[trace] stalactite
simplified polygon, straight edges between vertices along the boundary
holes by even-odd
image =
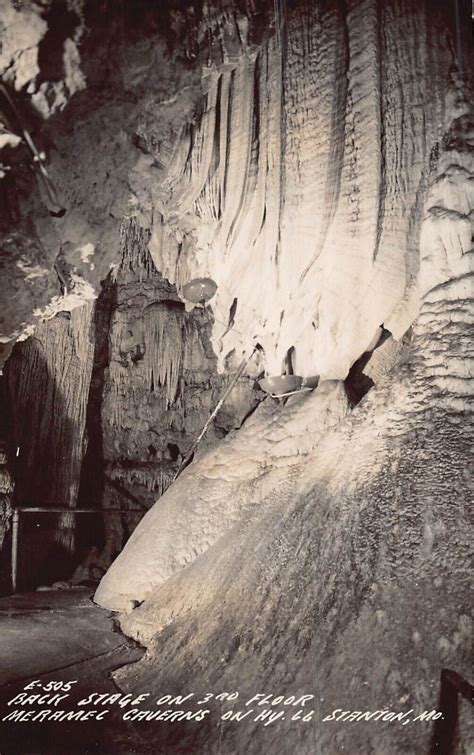
[[[193,254],[178,254],[176,244],[163,243],[154,249],[157,264],[179,288],[181,280],[203,274],[217,281],[218,290],[210,305],[215,315],[212,340],[222,370],[229,352],[243,353],[254,337],[264,346],[267,371],[279,372],[282,359],[292,344],[298,350],[301,374],[341,379],[371,341],[380,322],[391,322],[392,332],[404,333],[416,311],[417,248],[427,157],[440,141],[443,118],[443,96],[451,61],[440,35],[445,21],[441,7],[431,14],[423,2],[404,14],[402,0],[382,5],[374,0],[363,0],[355,4],[287,3],[274,0],[273,33],[257,44],[238,51],[229,40],[227,13],[223,5],[208,14],[199,27],[208,62],[202,76],[202,106],[197,106],[195,118],[176,147],[170,170],[154,196],[162,214],[161,237],[192,240]],[[234,297],[241,302],[233,330],[225,333],[222,325]],[[407,120],[405,102],[417,103],[412,118]],[[430,46],[444,51],[433,61]],[[265,281],[265,287],[255,286],[255,280]]]
[[[108,371],[107,391],[109,395],[107,405],[109,409],[107,416],[108,421],[115,427],[123,427],[123,422],[127,412],[127,404],[132,401],[136,392],[134,385],[130,385],[130,376],[128,370],[118,362],[114,360],[110,363]]]
[[[159,303],[147,307],[144,314],[144,325],[145,347],[144,366],[147,385],[153,390],[160,386],[165,389],[166,403],[168,407],[175,403],[178,397],[178,388],[182,367],[185,340],[184,331],[184,320],[182,312],[168,309],[165,305]]]
[[[122,486],[134,488],[138,486],[142,487],[159,497],[165,492],[173,480],[177,467],[172,469],[165,469],[161,466],[156,466],[147,467],[134,467],[130,468],[124,467],[116,467],[108,473],[111,480],[121,483]]]
[[[123,271],[127,271],[138,274],[140,281],[152,277],[156,274],[156,269],[148,249],[148,245],[150,238],[150,231],[142,227],[134,217],[125,219],[121,227],[121,231],[122,257],[120,266]]]

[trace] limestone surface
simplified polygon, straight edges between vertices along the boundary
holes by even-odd
[[[136,528],[126,546],[102,581],[93,599],[104,607],[121,611],[142,601],[151,590],[191,564],[225,535],[230,533],[248,509],[268,509],[279,498],[287,499],[294,491],[299,467],[328,428],[339,422],[347,410],[347,402],[342,383],[329,381],[321,386],[317,393],[295,397],[284,408],[268,398],[246,421],[240,430],[231,433],[215,447],[205,451],[185,470]]]
[[[237,723],[222,721],[223,705],[210,703],[208,723],[160,730],[155,745],[176,752],[272,752],[278,755],[343,752],[393,754],[427,752],[435,746],[437,727],[322,723],[332,711],[437,710],[442,669],[454,669],[468,679],[472,661],[471,574],[469,457],[472,440],[474,355],[472,343],[474,304],[472,230],[472,161],[469,86],[458,57],[448,73],[443,53],[431,58],[436,15],[417,17],[421,4],[404,14],[396,2],[383,4],[383,41],[392,54],[373,59],[376,86],[368,91],[367,60],[381,35],[358,36],[360,67],[367,90],[352,102],[376,99],[368,124],[355,140],[357,160],[368,160],[356,224],[367,222],[357,268],[347,261],[357,245],[357,234],[340,249],[336,280],[350,269],[350,319],[342,291],[321,314],[313,339],[306,335],[307,350],[327,328],[331,335],[320,361],[329,372],[349,360],[345,333],[358,342],[358,353],[367,349],[377,331],[369,332],[370,311],[398,338],[413,322],[411,338],[401,355],[382,348],[375,374],[379,384],[349,413],[336,411],[328,427],[310,438],[329,394],[319,391],[281,409],[282,425],[274,427],[265,404],[215,451],[198,458],[146,517],[100,586],[96,599],[124,609],[122,628],[147,645],[148,653],[140,663],[115,675],[121,690],[168,689],[200,695],[237,690],[242,702],[262,691],[285,695],[313,694],[313,715],[305,728],[283,719],[268,728],[251,719]],[[254,505],[254,484],[259,491],[263,463],[255,453],[266,440],[266,426],[288,434],[266,453],[268,480],[277,480],[288,459],[296,462],[294,479],[289,472],[259,505]],[[429,107],[441,108],[431,126],[439,133],[421,145],[415,131],[430,133],[431,125],[418,123],[422,64],[440,83],[444,96],[434,95]],[[309,258],[299,277],[311,280],[315,269],[324,281],[323,302],[334,293],[330,283],[334,254],[324,257],[324,249],[313,265]],[[406,123],[400,124],[395,91],[410,93],[412,140],[405,141]],[[460,752],[470,749],[474,731],[461,705],[456,744]],[[362,147],[382,111],[385,119],[376,150]],[[323,226],[325,242],[345,229],[342,217],[335,226],[330,215]],[[380,12],[380,4],[354,3],[348,15],[353,24],[359,10]],[[401,88],[390,89],[390,71],[406,69],[407,78]],[[236,468],[231,466],[244,439],[252,455]],[[301,436],[293,419],[308,401]],[[302,437],[311,443],[303,456],[294,456]],[[206,505],[195,496],[207,479]],[[231,501],[233,479],[238,481],[239,501]],[[360,305],[356,302],[359,280],[365,297]],[[315,276],[306,306],[320,283]],[[334,207],[327,192],[323,207]],[[330,26],[331,14],[317,20]],[[385,273],[376,271],[382,259]],[[168,538],[173,547],[162,549]]]

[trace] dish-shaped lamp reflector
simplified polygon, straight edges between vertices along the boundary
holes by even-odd
[[[259,384],[262,390],[271,395],[283,395],[297,391],[301,388],[303,379],[301,376],[291,375],[279,375],[277,376],[273,376],[267,377],[259,381]]]
[[[211,278],[197,278],[190,281],[183,286],[182,292],[184,297],[189,301],[196,304],[202,304],[208,301],[213,297],[217,290],[217,285]]]

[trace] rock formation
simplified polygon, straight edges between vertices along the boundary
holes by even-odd
[[[120,628],[147,646],[145,658],[114,676],[126,692],[239,692],[239,701],[261,692],[314,696],[308,724],[221,721],[222,708],[213,700],[209,719],[154,729],[154,745],[167,752],[238,753],[396,753],[437,751],[432,724],[322,722],[334,710],[436,710],[442,669],[469,675],[472,627],[469,616],[468,449],[472,436],[473,193],[473,131],[467,3],[432,0],[231,0],[126,4],[3,0],[5,15],[0,71],[35,141],[47,154],[48,172],[67,213],[52,217],[21,143],[5,137],[3,191],[7,210],[1,225],[6,305],[1,336],[7,353],[18,338],[4,369],[10,421],[7,431],[18,502],[35,495],[108,512],[85,562],[103,570],[123,547],[94,595],[99,605],[120,611]],[[170,483],[230,377],[257,342],[261,346],[189,467]],[[319,379],[318,389],[277,402],[258,391],[255,378],[288,372]],[[205,308],[185,302],[182,289],[190,279],[207,276],[217,283],[217,293]],[[471,733],[462,707],[453,752],[467,752]],[[73,550],[72,518],[65,514],[53,536]]]
[[[227,171],[234,165],[232,200],[241,195],[230,221],[218,211],[205,260],[221,287],[216,310],[223,318],[225,289],[241,285],[253,306],[236,317],[237,330],[250,334],[259,308],[274,315],[259,332],[271,370],[278,372],[285,350],[294,345],[301,373],[343,378],[357,356],[370,348],[381,322],[399,339],[414,321],[411,343],[387,358],[396,367],[371,372],[380,385],[344,420],[328,425],[291,476],[259,496],[259,457],[276,481],[281,470],[279,455],[266,447],[266,418],[259,412],[231,439],[197,460],[144,520],[100,586],[95,599],[106,606],[127,610],[121,626],[149,648],[144,661],[116,675],[121,688],[129,690],[173,688],[182,692],[237,689],[243,701],[258,690],[315,695],[315,721],[335,710],[377,710],[381,699],[390,711],[404,704],[422,710],[436,707],[441,667],[468,673],[472,624],[468,614],[468,569],[466,451],[472,438],[466,400],[473,387],[469,329],[472,315],[471,166],[468,94],[454,60],[443,57],[438,16],[427,16],[427,5],[403,14],[396,3],[355,4],[343,19],[335,7],[310,19],[289,12],[284,67],[296,77],[284,123],[288,135],[280,177],[283,200],[278,202],[279,233],[274,238],[274,254],[260,246],[263,212],[252,226],[252,213],[275,197],[275,181],[265,190],[259,182],[257,138],[245,143],[245,100],[239,103],[235,132],[241,154],[249,154],[247,177],[228,155]],[[258,724],[220,726],[218,737],[220,750],[242,752],[428,752],[432,732],[425,729],[319,724],[298,729],[282,721],[268,732]],[[159,730],[163,748],[212,752],[216,742],[211,726],[183,725],[178,731]],[[195,173],[194,206],[200,219],[220,194],[191,166],[180,171],[190,187]],[[254,61],[243,60],[236,67],[233,94],[253,92],[252,102],[266,103],[261,88],[256,96]],[[205,113],[216,123],[219,97],[226,98],[225,79],[212,91],[212,74]],[[248,269],[267,280],[271,307],[244,278]],[[299,441],[291,409],[274,409],[283,420],[294,450]],[[204,119],[198,148],[216,165],[203,146],[208,138],[221,143]],[[302,54],[305,88],[298,86],[291,49]],[[179,217],[193,212],[184,187],[175,192],[184,205],[172,208]],[[323,29],[324,53],[310,47],[317,30]],[[260,64],[277,46],[274,38],[258,53]],[[325,410],[316,401],[308,411],[316,423]],[[318,128],[304,130],[305,114],[318,120]],[[279,424],[273,418],[270,435],[278,448]],[[255,436],[259,451],[249,448],[246,432]],[[410,127],[405,120],[405,101],[411,102]],[[267,152],[260,175],[270,172]],[[220,170],[210,167],[209,175],[215,183]],[[322,382],[316,394],[322,402],[326,383]],[[196,220],[196,235],[209,232]],[[369,18],[368,42],[361,30]],[[274,215],[265,213],[264,232]],[[231,495],[233,481],[242,498]],[[226,336],[237,348],[235,332]],[[315,166],[324,178],[315,181]]]
[[[96,309],[96,354],[89,397],[88,450],[84,460],[80,501],[110,509],[121,509],[121,515],[105,517],[106,549],[101,560],[106,566],[120,552],[128,535],[143,515],[171,483],[180,465],[189,453],[191,445],[225,388],[227,378],[217,373],[217,361],[208,338],[213,321],[208,310],[199,308],[187,313],[175,290],[156,270],[147,247],[148,237],[133,222],[124,231],[124,245],[122,261],[113,278],[107,280]],[[212,443],[240,425],[245,416],[258,403],[258,393],[253,388],[254,378],[243,375],[201,446]],[[124,511],[129,508],[134,510],[126,528],[122,523]]]

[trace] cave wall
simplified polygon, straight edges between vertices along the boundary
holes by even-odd
[[[353,2],[291,3],[280,5],[273,34],[258,45],[227,49],[232,15],[215,10],[210,35],[220,41],[219,54],[211,52],[204,68],[202,113],[184,127],[171,164],[164,174],[151,157],[138,163],[131,182],[142,203],[155,208],[150,248],[160,270],[178,284],[197,273],[209,274],[218,284],[213,342],[222,361],[229,349],[243,350],[256,334],[265,349],[267,371],[278,374],[288,348],[295,347],[297,372],[305,376],[318,374],[325,378],[344,378],[352,363],[368,348],[382,322],[399,339],[408,328],[419,309],[419,241],[424,193],[446,128],[446,89],[460,62],[456,60],[454,18],[448,6],[435,2],[357,0]],[[236,298],[235,330],[225,333],[229,310]]]
[[[53,209],[35,179],[32,157],[15,132],[12,136],[8,105],[3,114],[5,99],[2,93],[2,119],[0,201],[2,209],[0,220],[0,241],[2,253],[2,272],[0,290],[3,305],[0,320],[0,365],[4,362],[15,340],[38,320],[40,315],[69,309],[91,298],[92,287],[78,276],[75,295],[66,302],[55,265],[61,245],[49,210]],[[64,4],[62,14],[60,4],[27,2],[20,4],[2,0],[0,28],[1,39],[0,72],[2,83],[20,115],[21,126],[30,132],[38,149],[50,153],[52,142],[38,135],[43,121],[66,105],[70,97],[85,88],[85,81],[80,69],[79,43],[84,29],[79,15],[74,11],[73,4]]]
[[[93,354],[93,344],[91,328],[92,303],[59,316],[38,326],[35,335],[16,345],[5,369],[4,379],[7,393],[7,407],[9,414],[9,439],[11,458],[15,460],[16,498],[21,505],[32,504],[36,501],[67,506],[75,506],[82,460],[85,423]]]
[[[238,690],[244,702],[257,692],[290,695],[314,694],[312,722],[304,727],[281,721],[265,728],[248,720],[236,723],[218,721],[223,710],[211,701],[209,723],[158,730],[158,746],[175,752],[198,751],[301,753],[354,752],[400,753],[431,752],[433,725],[321,723],[332,711],[435,710],[439,701],[441,669],[449,667],[469,679],[472,657],[472,622],[470,611],[469,479],[466,473],[472,436],[472,406],[467,410],[465,375],[458,359],[459,352],[471,355],[472,296],[465,278],[463,291],[455,280],[434,289],[426,297],[415,327],[409,360],[397,368],[348,415],[327,431],[297,468],[295,485],[282,485],[267,499],[252,505],[250,496],[243,515],[196,557],[191,556],[196,537],[187,545],[191,560],[168,566],[160,551],[166,535],[161,528],[145,533],[161,517],[158,510],[151,511],[132,542],[109,572],[97,599],[126,610],[121,616],[122,629],[147,645],[148,653],[140,663],[115,675],[123,691],[172,689],[181,694]],[[235,474],[231,457],[222,446],[211,461],[207,456],[188,469],[195,485],[218,468],[220,481]],[[179,498],[177,485],[173,516],[185,518],[190,532],[198,515],[202,532],[213,525],[213,505],[192,512],[183,489]],[[473,733],[467,704],[461,709],[452,752],[468,752]],[[143,590],[148,561],[137,556],[154,538],[157,544],[152,572],[159,584],[148,592]],[[144,602],[134,609],[121,603],[128,556],[135,572],[125,583],[129,595],[145,596]],[[278,458],[267,454],[271,474],[277,474]],[[261,420],[253,428],[256,443],[265,429]],[[164,510],[166,496],[173,496],[172,486],[160,503]],[[292,421],[281,409],[281,421]],[[242,435],[241,450],[249,440]]]
[[[175,428],[166,427],[178,394],[178,362],[188,379],[189,429],[205,406],[192,393],[209,398],[214,387],[206,368],[224,370],[239,359],[255,337],[264,347],[266,371],[279,373],[288,348],[295,347],[298,373],[323,377],[316,393],[294,399],[285,407],[265,404],[218,447],[205,450],[148,513],[101,584],[95,599],[106,606],[128,610],[121,627],[149,646],[143,663],[116,675],[121,689],[185,691],[193,668],[193,691],[237,688],[252,695],[256,678],[264,688],[315,694],[319,715],[341,705],[350,709],[405,705],[431,710],[436,706],[440,671],[448,666],[468,675],[471,629],[468,613],[467,452],[470,433],[472,266],[472,88],[467,78],[470,50],[467,34],[449,4],[432,0],[362,0],[272,3],[222,0],[174,9],[171,39],[159,32],[160,13],[139,2],[117,11],[106,1],[81,6],[69,38],[84,31],[84,43],[76,52],[76,89],[52,104],[35,130],[48,146],[49,169],[69,209],[64,218],[51,219],[21,168],[2,237],[6,269],[15,289],[4,339],[16,338],[30,323],[95,297],[111,266],[117,282],[108,284],[95,321],[105,333],[92,370],[88,435],[91,449],[92,410],[99,410],[102,453],[127,493],[107,493],[106,505],[116,507],[134,492],[148,503],[169,476],[168,429],[180,450]],[[309,728],[201,727],[184,727],[161,733],[163,749],[237,747],[246,752],[401,752],[429,750],[431,732],[421,728]],[[410,347],[393,351],[400,364],[349,414],[340,381],[379,336],[382,323],[398,341],[413,323]],[[39,47],[49,25],[37,3],[26,4],[38,33],[27,55],[8,55],[2,69],[27,103],[42,85]],[[209,311],[187,315],[173,304],[164,318],[162,296],[175,303],[185,281],[196,275],[210,275],[219,285]],[[144,268],[120,266],[120,233],[131,217],[160,275],[156,277],[145,254]],[[202,322],[201,336],[168,359],[171,332],[179,344],[184,323]],[[39,326],[39,343],[60,335],[71,313]],[[133,520],[111,525],[109,556],[121,546]],[[37,362],[34,338],[12,353],[27,352],[29,365]],[[25,386],[13,398],[20,407],[30,398]],[[30,75],[15,81],[22,64],[30,61]],[[151,478],[142,471],[156,447]],[[53,402],[48,380],[39,381],[48,402]],[[83,475],[79,496],[91,498]],[[147,443],[159,424],[160,444]],[[57,491],[70,474],[68,459]],[[70,458],[76,461],[80,432]]]
[[[468,120],[457,121],[458,106],[465,104],[465,90],[456,86],[450,94],[455,106],[425,198],[420,250],[421,310],[413,325],[410,341],[400,351],[391,370],[379,376],[378,383],[352,411],[340,408],[337,384],[324,380],[313,395],[293,397],[287,406],[276,407],[270,423],[266,405],[221,445],[195,461],[144,520],[95,593],[99,603],[122,610],[121,627],[148,647],[143,661],[114,675],[122,691],[171,689],[181,694],[237,690],[244,701],[261,691],[285,696],[311,694],[314,713],[308,726],[294,726],[282,719],[267,728],[249,718],[239,723],[221,722],[222,706],[209,702],[210,716],[198,727],[191,723],[155,731],[154,745],[174,751],[309,753],[346,752],[409,753],[446,751],[456,753],[469,751],[474,734],[467,704],[461,701],[456,719],[437,725],[321,721],[333,711],[430,711],[439,709],[442,671],[448,668],[469,679],[472,663],[470,500],[472,487],[468,469],[473,438],[473,250],[462,251],[465,225],[473,200],[468,198],[473,167]],[[302,416],[320,427],[290,474],[267,496],[258,496],[262,475],[258,449],[269,480],[275,479],[308,434],[300,424]],[[241,491],[239,506],[230,504],[232,483]],[[189,500],[191,488],[203,497]]]
[[[85,423],[94,350],[93,335],[91,327],[93,304],[89,303],[38,325],[34,336],[16,344],[5,367],[3,382],[3,404],[6,416],[5,449],[14,483],[14,501],[17,506],[37,506],[74,508],[77,504],[80,475],[85,446]],[[75,539],[76,525],[75,517],[66,513],[53,515],[23,515],[20,536],[22,544],[20,566],[23,587],[32,584],[36,586],[41,577],[64,576],[70,567],[69,560],[76,547]]]
[[[107,509],[134,509],[136,513],[128,515],[126,525],[123,516],[105,516],[106,547],[100,562],[107,565],[121,550],[128,536],[142,516],[168,488],[195,440],[228,384],[229,374],[217,374],[216,359],[210,340],[212,317],[209,309],[199,308],[187,313],[175,289],[156,269],[147,247],[148,235],[132,221],[124,228],[123,254],[120,266],[106,283],[97,304],[96,323],[101,321],[106,325],[102,337],[96,326],[96,359],[91,385],[88,433],[90,440],[89,456],[85,457],[80,501],[86,503],[88,499]],[[240,379],[201,444],[202,448],[212,445],[240,424],[262,397],[254,385],[258,364],[252,363]]]
[[[0,27],[1,40],[0,75],[17,110],[22,126],[27,128],[38,150],[46,155],[44,165],[65,213],[62,217],[51,216],[48,201],[35,179],[34,163],[26,147],[7,126],[0,140],[0,239],[2,273],[0,291],[3,305],[0,317],[0,365],[5,361],[17,337],[30,335],[37,322],[95,298],[112,265],[117,263],[122,219],[137,203],[129,184],[129,174],[142,154],[141,129],[157,114],[162,102],[173,98],[182,87],[188,94],[155,128],[154,139],[167,151],[171,151],[177,129],[199,93],[199,74],[180,58],[181,46],[174,56],[169,45],[176,36],[170,16],[170,7],[139,0],[123,4],[108,0],[90,3],[79,0],[26,0],[20,3],[2,0]]]
[[[314,694],[313,723],[297,727],[282,720],[266,728],[250,720],[235,723],[221,721],[222,707],[209,702],[210,716],[199,726],[189,723],[155,732],[155,746],[174,751],[276,753],[378,752],[383,753],[469,751],[474,733],[466,708],[461,705],[457,723],[446,742],[437,726],[321,722],[331,711],[437,710],[442,669],[452,669],[469,679],[472,661],[472,620],[470,611],[469,450],[472,443],[472,391],[474,367],[472,348],[473,278],[472,221],[472,91],[465,75],[467,51],[457,39],[440,3],[349,4],[349,37],[361,52],[359,59],[351,52],[349,68],[364,79],[371,59],[379,86],[360,94],[359,107],[373,103],[365,127],[353,144],[357,159],[362,160],[367,135],[367,167],[357,219],[364,241],[348,237],[327,259],[323,250],[305,279],[317,268],[325,287],[321,299],[333,302],[325,312],[321,305],[319,333],[331,332],[322,361],[331,376],[334,364],[350,366],[344,333],[364,352],[373,337],[369,327],[373,313],[399,338],[412,322],[411,336],[395,354],[391,370],[372,373],[378,383],[352,411],[338,413],[338,395],[324,379],[311,397],[294,397],[288,406],[277,408],[269,424],[265,405],[222,445],[198,458],[150,511],[100,585],[95,598],[100,604],[121,609],[121,627],[148,647],[143,661],[114,675],[121,689],[128,692],[171,690],[181,694],[238,690],[242,701],[261,691],[285,695]],[[298,415],[319,423],[321,432],[282,483],[262,495],[262,464],[269,480],[279,480],[282,437],[288,440],[289,460],[299,445]],[[383,56],[371,58],[381,40],[357,29],[357,10],[383,9]],[[432,123],[417,123],[419,99],[439,114]],[[346,232],[338,198],[334,226],[328,220],[327,235]],[[341,6],[328,2],[321,19],[330,27]],[[304,284],[298,291],[310,312],[318,280],[306,292]],[[333,256],[339,284],[331,288]],[[232,503],[233,484],[241,492],[238,503]],[[357,303],[359,280],[365,301]],[[349,259],[357,248],[357,268]],[[300,243],[296,262],[306,254]],[[317,334],[305,344],[318,344]],[[340,282],[347,273],[347,290]],[[332,207],[327,195],[322,206]]]
[[[10,571],[8,563],[8,549],[4,547],[4,543],[8,536],[11,527],[12,515],[12,495],[14,488],[12,476],[6,450],[6,432],[2,422],[0,425],[0,526],[0,595],[8,591],[10,587]]]
[[[56,577],[90,578],[100,576],[122,549],[141,517],[166,490],[228,384],[234,366],[231,362],[226,374],[217,374],[217,359],[211,344],[212,315],[207,307],[187,312],[174,287],[157,271],[147,247],[148,235],[134,220],[128,221],[122,227],[121,255],[113,273],[105,280],[99,300],[41,322],[31,337],[15,345],[5,367],[5,406],[8,422],[5,432],[15,479],[15,505],[96,509],[103,517],[56,515],[23,515],[24,530],[21,534],[23,556],[34,545],[38,563],[21,561],[22,585],[35,585],[34,572],[45,559],[52,563],[43,579],[54,580],[54,559],[48,551],[59,544],[71,557],[63,564],[59,556]],[[250,362],[199,447],[206,449],[239,425],[263,396],[255,387],[255,376],[259,370],[258,360]],[[37,542],[36,527],[45,542]],[[7,506],[4,518],[11,512]]]
[[[21,223],[11,244],[12,222],[4,231],[5,256],[19,292],[14,312],[5,311],[4,341],[16,337],[38,318],[96,296],[116,256],[123,216],[133,216],[151,234],[149,248],[158,269],[179,290],[192,276],[208,274],[218,282],[212,337],[220,371],[232,352],[238,360],[255,337],[264,346],[267,372],[278,374],[289,348],[295,348],[295,368],[301,375],[343,379],[352,363],[369,347],[382,323],[399,339],[416,317],[420,301],[418,252],[424,194],[446,130],[448,83],[469,66],[466,34],[447,4],[432,0],[366,0],[270,3],[233,2],[157,5],[135,0],[124,8],[103,0],[97,4],[74,3],[66,40],[56,34],[50,11],[32,2],[27,11],[35,17],[27,56],[5,52],[4,77],[36,114],[33,133],[48,155],[48,169],[67,212],[62,218],[40,217],[40,203],[31,183],[15,199]],[[57,81],[45,80],[52,68],[41,71],[45,35],[53,49],[66,60],[74,47],[74,63],[58,67]],[[24,9],[9,11],[5,34],[13,34]],[[227,330],[230,310],[236,300],[233,330]],[[68,294],[63,301],[56,267]]]

